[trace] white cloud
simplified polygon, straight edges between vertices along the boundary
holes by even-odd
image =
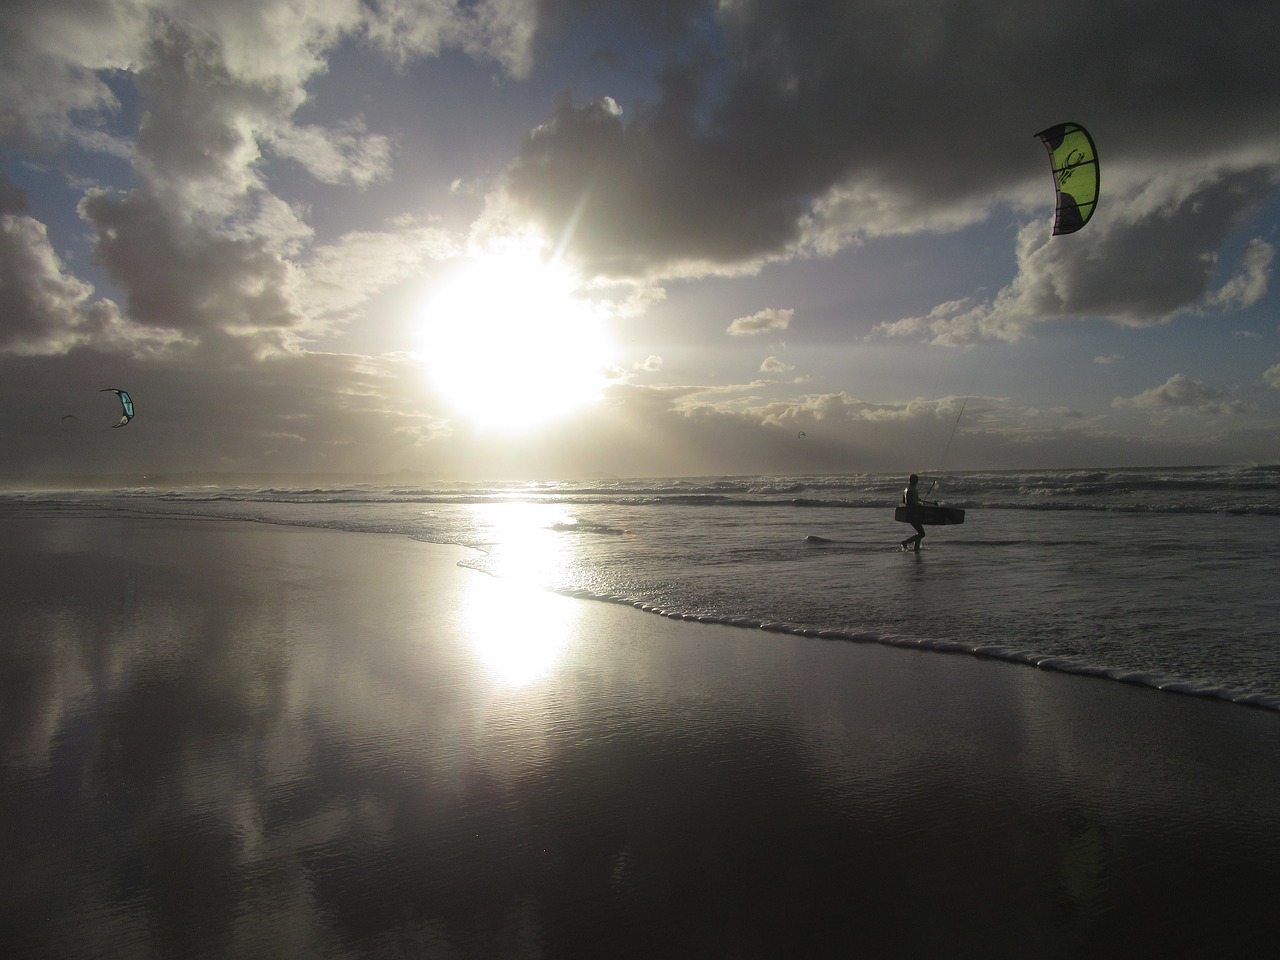
[[[939,304],[926,315],[877,324],[872,331],[871,336],[928,338],[949,345],[973,339],[977,318],[982,315],[982,310],[972,299],[964,298]]]
[[[423,272],[429,265],[461,255],[463,244],[443,229],[403,221],[384,231],[352,231],[336,241],[316,248],[301,270],[298,287],[300,307],[309,316],[320,318],[339,318],[347,316],[364,304],[375,293]]]
[[[774,356],[768,356],[761,364],[759,368],[761,372],[772,373],[783,373],[793,371],[795,367],[780,360]]]
[[[1206,301],[1211,306],[1240,309],[1251,306],[1264,296],[1268,287],[1270,269],[1274,256],[1274,247],[1260,238],[1254,238],[1248,245],[1242,257],[1241,270],[1220,288],[1207,296]]]
[[[1124,327],[1148,327],[1165,323],[1186,312],[1201,309],[1238,308],[1252,304],[1265,292],[1273,251],[1269,244],[1256,240],[1246,249],[1240,271],[1220,289],[1212,288],[1218,249],[1242,217],[1275,192],[1280,168],[1259,166],[1206,168],[1193,164],[1168,169],[1126,193],[1117,190],[1103,201],[1107,206],[1078,234],[1054,238],[1042,221],[1031,222],[1019,230],[1016,246],[1018,272],[1013,281],[985,303],[962,300],[941,304],[927,315],[880,324],[874,332],[890,336],[924,336],[936,343],[953,345],[986,338],[1016,342],[1033,335],[1037,326],[1049,321],[1099,319]]]
[[[1112,353],[1110,354],[1095,356],[1092,360],[1093,364],[1104,365],[1111,365],[1116,363],[1124,358],[1121,354]]]
[[[526,77],[532,65],[532,43],[537,24],[537,0],[479,0],[469,3],[458,0],[379,0],[362,8],[365,36],[389,54],[401,67],[420,57],[437,55],[446,47],[459,47],[474,57],[495,60],[515,78]]]
[[[937,197],[913,196],[908,192],[881,184],[864,174],[833,186],[812,203],[811,211],[800,220],[799,235],[793,244],[793,253],[829,255],[873,237],[910,235],[924,232],[941,233],[953,232],[983,221],[999,197],[993,194],[986,197],[958,196],[950,202],[938,202]]]
[[[1116,397],[1111,404],[1118,408],[1133,408],[1157,413],[1180,412],[1216,416],[1239,414],[1249,412],[1253,408],[1245,401],[1229,399],[1225,390],[1208,386],[1201,381],[1194,380],[1179,372],[1170,377],[1165,383],[1130,397]]]
[[[273,151],[298,162],[320,182],[331,184],[351,184],[363,186],[388,177],[391,171],[391,142],[387,136],[368,134],[362,120],[356,119],[331,129],[313,125],[287,125],[267,135]]]
[[[55,3],[32,0],[12,0],[0,5],[0,139],[28,146],[58,144],[73,127],[72,114],[111,111],[120,107],[117,98],[98,71],[129,68],[136,58],[139,38],[145,28],[147,12],[145,4],[83,0]]]
[[[1280,391],[1280,362],[1266,369],[1262,376],[1262,380],[1267,389],[1273,391]]]
[[[751,315],[737,318],[732,321],[726,330],[728,334],[736,336],[745,335],[751,335],[788,329],[794,314],[794,309],[776,308],[765,308]]]

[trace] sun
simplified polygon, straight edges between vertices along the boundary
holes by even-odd
[[[605,384],[610,352],[603,318],[591,302],[580,295],[578,278],[562,264],[544,261],[530,246],[494,251],[460,261],[424,303],[422,318],[425,364],[430,379],[456,413],[485,427],[517,431],[552,420],[599,398]]]

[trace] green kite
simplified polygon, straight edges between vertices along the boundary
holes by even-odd
[[[1056,192],[1056,210],[1052,234],[1056,236],[1077,232],[1089,221],[1096,209],[1100,186],[1100,173],[1096,147],[1089,133],[1079,124],[1067,122],[1051,127],[1035,135],[1044,143],[1049,154]]]

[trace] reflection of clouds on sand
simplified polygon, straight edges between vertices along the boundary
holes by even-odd
[[[1249,734],[1255,775],[1235,781],[1206,751],[1237,741],[1205,732],[1193,763],[1164,745],[1168,769],[1132,761],[1146,746],[1093,716],[1126,719],[1136,732],[1177,727],[1176,743],[1230,705],[1169,702],[1071,678],[965,658],[671,621],[455,569],[464,552],[393,537],[227,523],[177,524],[133,519],[89,522],[104,542],[69,560],[0,540],[0,556],[32,603],[1,593],[18,640],[0,644],[0,837],[0,939],[0,956],[667,956],[678,943],[692,956],[839,956],[888,929],[895,956],[949,956],[957,943],[990,945],[989,955],[1079,956],[1122,933],[1168,950],[1187,883],[1209,875],[1231,898],[1211,914],[1215,929],[1240,929],[1269,905],[1276,776],[1274,718],[1247,714],[1228,728]],[[128,580],[88,576],[112,550],[136,577],[133,618],[121,622]],[[1169,904],[1158,923],[1132,924],[1155,904]],[[1195,856],[1177,868],[1168,834]],[[1233,821],[1214,825],[1210,789]]]
[[[232,944],[246,858],[244,824],[262,820],[261,771],[254,747],[280,716],[290,647],[285,616],[263,592],[243,589],[245,576],[225,578],[218,571],[235,568],[236,537],[199,536],[194,547],[172,529],[157,538],[151,521],[98,522],[52,529],[68,536],[56,544],[39,540],[7,546],[19,603],[5,604],[6,620],[35,650],[7,650],[19,671],[0,670],[26,695],[19,701],[6,696],[4,782],[11,802],[0,811],[23,825],[2,856],[0,901],[15,908],[12,941],[0,941],[0,953],[16,955],[37,944],[42,955],[81,956],[89,943],[105,951],[124,941],[148,941],[156,953],[218,952]]]

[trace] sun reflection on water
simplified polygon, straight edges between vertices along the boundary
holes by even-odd
[[[487,672],[499,683],[509,686],[523,686],[550,675],[561,662],[578,619],[578,604],[570,599],[524,583],[507,582],[476,575],[465,596],[462,623],[472,647]]]
[[[573,524],[573,518],[558,505],[518,501],[478,504],[472,507],[477,528],[483,532],[488,544],[484,561],[477,565],[507,580],[538,586],[559,586],[559,575],[566,565],[566,552],[573,549],[573,539],[555,530],[556,525]]]
[[[557,586],[573,542],[555,528],[573,520],[559,505],[519,501],[478,504],[473,507],[478,528],[486,532],[487,556],[476,564],[494,577],[476,577],[468,591],[462,619],[471,644],[487,671],[500,683],[520,687],[552,673],[561,660],[578,620],[578,604],[547,589]]]

